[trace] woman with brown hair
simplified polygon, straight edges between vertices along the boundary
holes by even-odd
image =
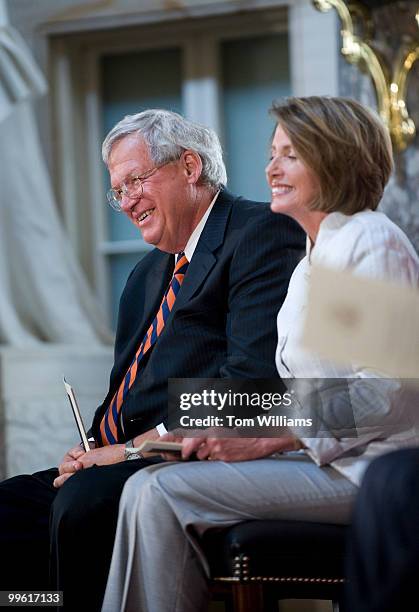
[[[356,101],[342,98],[309,97],[305,98],[292,98],[274,105],[271,112],[277,121],[271,148],[271,159],[265,171],[272,194],[271,210],[289,215],[299,223],[307,234],[307,255],[298,265],[291,278],[286,299],[278,315],[278,342],[275,364],[281,377],[324,379],[323,390],[325,394],[335,378],[352,379],[351,391],[356,431],[346,438],[339,435],[303,439],[307,454],[319,465],[330,465],[358,486],[365,470],[373,457],[413,441],[407,432],[395,431],[396,421],[403,422],[403,406],[400,400],[399,384],[374,372],[369,363],[336,365],[302,349],[300,340],[304,324],[308,289],[312,266],[321,266],[349,272],[355,275],[415,287],[419,287],[419,262],[417,254],[405,234],[383,213],[376,210],[393,168],[392,148],[388,132],[379,117]]]
[[[328,431],[321,436],[304,437],[294,429],[280,428],[275,438],[227,438],[205,437],[183,439],[183,459],[195,452],[200,462],[163,463],[143,470],[129,479],[122,495],[116,540],[103,611],[126,610],[149,612],[198,612],[206,609],[208,593],[206,580],[207,566],[200,547],[200,535],[210,527],[225,527],[248,519],[287,519],[348,524],[353,502],[365,468],[372,457],[394,448],[418,442],[408,425],[404,428],[400,404],[394,391],[395,381],[377,377],[366,364],[340,367],[304,350],[300,341],[306,306],[311,267],[314,263],[411,286],[419,285],[419,260],[407,237],[386,216],[376,210],[392,169],[391,145],[387,131],[378,118],[355,101],[338,98],[290,98],[272,108],[272,113],[277,122],[266,172],[272,195],[272,211],[293,217],[307,233],[307,254],[294,271],[286,299],[278,315],[278,345],[275,362],[282,379],[312,378],[325,380],[325,394],[331,399],[321,421]],[[354,425],[352,435],[343,435],[333,421],[337,393],[328,380],[353,378],[356,401],[352,406]],[[395,431],[395,421],[402,425]]]

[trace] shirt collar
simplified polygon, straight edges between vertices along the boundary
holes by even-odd
[[[310,238],[308,234],[306,236],[306,253],[309,263],[311,263],[311,257],[312,251],[314,247],[314,244]]]
[[[214,196],[208,208],[196,227],[193,231],[184,249],[184,253],[189,263],[190,262],[194,253],[200,237],[214,204],[220,192],[219,189]]]

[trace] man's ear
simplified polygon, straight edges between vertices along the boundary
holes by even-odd
[[[203,167],[201,158],[198,153],[192,150],[186,150],[183,155],[183,159],[184,169],[189,183],[193,184],[198,182],[202,172],[202,167]]]

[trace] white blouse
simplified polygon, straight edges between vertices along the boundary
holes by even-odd
[[[334,269],[351,271],[355,275],[388,281],[413,287],[419,287],[419,259],[413,247],[403,232],[381,212],[366,210],[351,216],[331,212],[321,223],[314,248],[307,247],[307,254],[296,268],[291,278],[287,296],[277,318],[278,334],[278,344],[276,354],[276,363],[279,374],[282,378],[312,378],[325,379],[342,378],[363,379],[366,385],[379,375],[367,367],[354,364],[343,367],[322,359],[315,354],[302,349],[300,341],[304,323],[311,266],[317,264]],[[385,396],[374,395],[376,405],[366,407],[377,415],[376,421],[383,426],[361,431],[362,427],[358,427],[358,436],[349,438],[333,437],[303,438],[308,454],[319,465],[330,464],[355,484],[359,485],[364,471],[372,458],[399,447],[419,444],[419,433],[417,427],[410,427],[396,433],[388,424],[399,418],[401,407],[400,397],[390,392],[397,383],[393,380],[382,377],[383,387],[388,383],[389,393]],[[355,426],[359,424],[355,417]]]

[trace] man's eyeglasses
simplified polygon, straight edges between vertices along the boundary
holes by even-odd
[[[109,189],[106,195],[109,204],[116,212],[122,212],[122,200],[124,196],[131,199],[142,199],[144,190],[143,183],[147,180],[158,170],[164,166],[172,162],[173,159],[148,170],[141,175],[128,177],[117,189]]]

